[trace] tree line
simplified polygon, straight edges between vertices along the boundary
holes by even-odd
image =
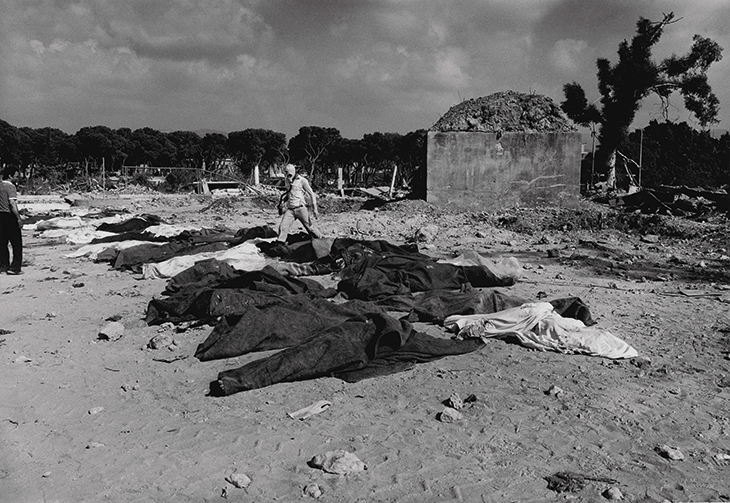
[[[407,134],[374,132],[357,139],[344,138],[336,127],[302,126],[296,135],[287,141],[286,134],[266,129],[251,128],[226,134],[208,133],[202,136],[192,131],[163,132],[147,127],[133,130],[129,128],[114,129],[104,126],[83,127],[73,134],[49,127],[40,128],[16,127],[0,119],[0,166],[20,172],[28,184],[40,180],[55,184],[113,173],[122,173],[130,167],[147,167],[165,173],[171,186],[183,186],[202,176],[206,178],[250,182],[255,168],[264,174],[277,172],[283,164],[294,163],[306,171],[312,184],[321,190],[336,185],[340,169],[346,185],[372,186],[390,182],[393,170],[396,165],[397,184],[412,186],[417,173],[426,167],[426,130],[418,130]],[[174,170],[168,168],[188,168]]]

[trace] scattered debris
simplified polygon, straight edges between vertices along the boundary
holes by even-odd
[[[100,442],[89,442],[91,443],[87,444],[85,448],[88,449],[98,448],[105,447],[105,444],[104,444]]]
[[[311,497],[316,499],[320,497],[324,494],[322,490],[319,485],[312,483],[313,484],[308,484],[303,488],[302,493],[302,497]]]
[[[641,369],[651,366],[651,359],[647,357],[640,356],[638,357],[632,358],[630,361],[631,364]]]
[[[549,389],[545,391],[545,394],[549,396],[553,396],[557,398],[561,398],[565,394],[564,390],[557,386],[553,385],[551,385]]]
[[[665,444],[656,446],[655,451],[661,456],[671,460],[684,460],[684,456],[682,452],[678,448],[669,446]]]
[[[314,468],[318,468],[328,473],[344,475],[363,471],[367,469],[366,465],[352,453],[341,450],[336,450],[316,455],[310,460],[309,465]]]
[[[113,321],[108,323],[98,331],[98,340],[118,341],[124,334],[125,328],[123,324],[117,321]]]
[[[616,487],[610,487],[609,489],[605,490],[602,494],[606,499],[613,500],[619,500],[623,499],[624,496],[620,490]]]
[[[445,400],[445,405],[456,410],[459,410],[463,408],[464,404],[463,400],[461,398],[458,393],[452,393],[446,401]]]
[[[148,349],[158,350],[166,348],[172,345],[174,341],[170,335],[164,334],[160,334],[150,339],[147,345]]]
[[[446,407],[439,413],[438,417],[439,421],[446,423],[452,423],[463,419],[463,414],[457,410],[451,407]]]
[[[292,419],[296,419],[303,420],[320,413],[328,409],[332,404],[331,402],[324,400],[320,400],[309,406],[288,414]]]
[[[235,487],[244,489],[248,487],[252,482],[250,478],[246,475],[242,473],[235,472],[228,476],[227,476],[225,480]]]
[[[592,477],[568,471],[558,472],[544,478],[548,483],[548,489],[559,493],[564,492],[576,492],[585,488],[588,482],[600,482],[610,484],[618,484],[616,480],[610,478]]]
[[[104,407],[98,406],[90,409],[89,408],[88,414],[91,415],[95,415],[101,413],[104,409]]]

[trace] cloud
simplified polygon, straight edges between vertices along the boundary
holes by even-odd
[[[729,5],[725,0],[703,0],[703,8],[689,11],[680,0],[469,0],[446,2],[431,0],[135,0],[4,0],[0,53],[0,100],[5,120],[18,125],[61,127],[72,132],[86,125],[229,130],[263,127],[293,134],[304,124],[337,127],[348,137],[378,130],[406,132],[431,125],[457,101],[507,90],[542,93],[560,101],[564,82],[579,81],[590,95],[596,94],[595,59],[600,56],[615,60],[619,41],[632,37],[639,15],[654,18],[671,9],[685,18],[668,28],[656,55],[687,52],[693,33],[703,33],[730,48]],[[710,70],[710,81],[720,96],[722,109],[730,105],[728,65],[724,62]]]
[[[549,56],[551,63],[560,70],[572,75],[577,72],[583,59],[583,56],[586,52],[588,48],[588,43],[582,40],[564,39],[556,42]]]

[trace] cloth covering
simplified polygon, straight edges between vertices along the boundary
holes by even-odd
[[[407,321],[395,319],[383,314],[373,312],[321,331],[308,341],[265,358],[251,362],[239,368],[221,372],[211,386],[211,395],[229,395],[237,392],[265,387],[280,382],[289,382],[331,375],[350,382],[355,382],[361,379],[394,373],[408,369],[416,363],[430,361],[450,355],[463,354],[482,348],[484,343],[478,339],[460,341],[440,339],[415,331]]]
[[[285,297],[305,294],[313,298],[325,298],[334,296],[336,292],[332,289],[327,289],[317,282],[306,278],[287,278],[268,265],[257,271],[241,271],[226,263],[215,259],[208,259],[199,262],[169,280],[161,298],[152,299],[148,305],[146,317],[146,322],[151,325],[171,321],[182,321],[196,318],[205,320],[223,314],[234,315],[241,314],[248,305],[270,305]],[[230,306],[230,312],[222,313],[226,306]]]
[[[450,316],[444,320],[444,327],[458,332],[460,338],[485,338],[514,336],[526,347],[544,351],[553,351],[569,354],[584,354],[592,356],[600,356],[613,359],[630,358],[639,356],[635,349],[605,329],[594,327],[587,327],[579,320],[563,317],[555,312],[552,304],[544,302],[529,303],[492,314]]]
[[[388,297],[377,302],[377,304],[390,310],[403,311],[408,312],[408,321],[432,322],[441,324],[448,316],[457,315],[486,314],[493,313],[520,306],[530,301],[526,299],[509,295],[498,289],[479,289],[467,288],[461,291],[443,290],[435,290],[416,295],[402,295]],[[573,297],[550,300],[555,311],[562,316],[581,320],[587,327],[595,324],[588,307],[580,298]]]
[[[241,270],[258,270],[265,266],[265,259],[253,242],[248,241],[229,249],[219,251],[179,256],[159,263],[143,264],[142,269],[143,275],[145,279],[161,278],[170,278],[190,267],[199,261],[213,258],[220,261],[228,263],[236,269]]]
[[[344,279],[338,283],[337,289],[351,299],[380,300],[388,296],[442,289],[460,289],[467,284],[476,287],[487,287],[508,286],[514,284],[514,277],[500,279],[485,266],[460,266],[449,264],[438,263],[431,259],[423,259],[409,255],[393,255],[367,256],[347,267],[340,273]]]

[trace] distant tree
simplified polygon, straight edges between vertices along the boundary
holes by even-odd
[[[132,130],[131,137],[133,148],[128,160],[128,164],[162,167],[170,166],[175,164],[176,152],[175,145],[169,140],[165,134],[157,130],[148,127]]]
[[[676,90],[683,96],[686,109],[692,113],[703,127],[715,122],[719,108],[719,102],[708,82],[706,73],[710,66],[721,59],[722,48],[710,39],[695,34],[690,52],[683,56],[672,56],[658,63],[652,60],[652,49],[659,41],[666,26],[677,21],[673,13],[668,13],[657,23],[641,17],[637,23],[637,31],[630,44],[625,40],[619,44],[618,62],[612,65],[606,58],[597,59],[597,76],[600,95],[601,109],[588,102],[582,87],[576,82],[564,85],[565,101],[560,105],[568,116],[580,124],[598,123],[600,128],[599,135],[599,148],[595,158],[610,174],[615,173],[616,150],[628,134],[628,130],[643,99],[653,93],[660,98],[666,118],[671,96]]]
[[[400,176],[404,183],[410,187],[412,196],[425,199],[426,194],[427,131],[424,128],[407,134],[402,138],[398,147],[400,163]]]
[[[0,119],[0,169],[9,167],[20,168],[22,163],[22,152],[29,139],[19,129]]]
[[[208,133],[203,138],[201,144],[201,148],[204,165],[206,170],[212,172],[217,171],[219,165],[226,156],[226,144],[227,138],[225,135],[218,133]]]
[[[226,145],[228,152],[235,158],[241,172],[245,175],[250,174],[255,166],[262,168],[269,167],[279,162],[286,147],[286,136],[282,133],[264,129],[247,129],[229,133]]]
[[[632,132],[625,142],[620,145],[620,150],[633,159],[639,159],[639,150],[641,149],[641,167],[642,185],[649,187],[664,185],[683,185],[713,189],[728,183],[730,171],[730,142],[712,137],[708,131],[699,131],[691,127],[686,123],[659,122],[653,119],[643,130],[643,136],[639,130]],[[631,165],[634,176],[638,176],[638,165]]]
[[[196,133],[191,131],[176,131],[164,134],[166,137],[175,148],[173,159],[174,166],[193,168],[201,168],[203,159],[201,146],[202,142],[202,138]]]
[[[306,126],[300,128],[298,134],[290,139],[288,148],[290,157],[293,162],[301,164],[309,173],[310,182],[314,184],[317,182],[317,176],[319,171],[325,167],[320,164],[336,146],[342,138],[340,131],[335,128],[328,128],[316,126]]]
[[[28,170],[26,177],[31,184],[36,175],[54,183],[60,181],[60,177],[66,178],[66,166],[73,157],[74,151],[70,135],[58,129],[46,127],[38,129],[28,128],[19,128],[27,139],[22,153],[23,165]]]
[[[110,172],[120,166],[130,147],[129,141],[115,131],[105,126],[94,126],[79,129],[73,136],[77,159],[83,162],[87,176],[98,173],[102,165]]]

